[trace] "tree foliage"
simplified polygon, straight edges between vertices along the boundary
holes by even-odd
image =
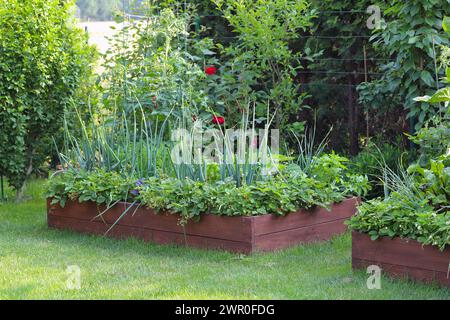
[[[300,92],[296,76],[301,65],[300,60],[304,53],[303,51],[293,51],[291,45],[299,36],[300,32],[308,29],[311,25],[312,15],[307,2],[303,0],[290,1],[286,0],[254,1],[249,0],[233,1],[213,0],[219,11],[225,18],[236,36],[235,40],[223,49],[223,57],[227,60],[224,64],[221,88],[222,98],[225,104],[234,104],[238,101],[246,100],[242,97],[249,97],[257,102],[257,112],[260,117],[266,113],[268,101],[271,108],[276,114],[276,126],[285,132],[292,130],[303,134],[303,126],[298,120],[299,111],[304,107],[303,102],[305,95]]]

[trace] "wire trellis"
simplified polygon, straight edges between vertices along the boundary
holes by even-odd
[[[350,39],[355,38],[370,39],[373,35],[350,34],[344,35],[330,35],[314,34],[309,35],[299,35],[298,38],[307,38],[330,39]],[[129,20],[134,19],[143,19],[147,20],[159,16],[157,15],[141,15],[127,12],[123,11],[123,15]],[[343,10],[339,11],[321,11],[315,12],[321,14],[348,14],[359,13],[370,14],[363,10]],[[209,17],[214,17],[223,18],[223,15],[196,15],[197,19]],[[240,36],[217,36],[214,38],[221,39],[236,39]],[[388,59],[366,58],[370,61],[381,60],[394,60],[392,59]],[[187,7],[187,3],[185,0],[184,6]],[[360,59],[363,60],[364,58],[355,59],[355,61]],[[333,59],[336,60],[342,60],[340,59]],[[125,0],[122,1],[125,3]]]

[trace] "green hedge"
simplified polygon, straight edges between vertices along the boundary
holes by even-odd
[[[62,135],[63,120],[66,109],[71,105],[80,102],[81,98],[77,94],[89,77],[92,62],[95,54],[92,48],[88,46],[86,36],[83,31],[76,28],[72,17],[73,9],[73,1],[47,0],[24,1],[20,0],[1,0],[0,5],[0,157],[0,175],[7,177],[10,184],[17,189],[21,187],[28,176],[48,157],[52,154],[53,139]]]

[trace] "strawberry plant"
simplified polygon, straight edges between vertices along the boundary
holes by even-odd
[[[425,168],[416,163],[400,176],[386,169],[384,185],[391,191],[385,199],[375,199],[362,204],[358,209],[358,214],[348,222],[349,226],[355,230],[370,234],[373,240],[381,236],[402,237],[416,240],[424,244],[429,244],[438,246],[442,249],[450,244],[450,156],[443,156],[436,160],[432,160]]]

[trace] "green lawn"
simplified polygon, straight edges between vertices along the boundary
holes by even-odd
[[[178,247],[154,245],[135,240],[118,241],[102,237],[81,235],[75,233],[49,230],[46,225],[45,203],[40,193],[42,182],[35,181],[28,188],[29,200],[21,204],[0,204],[0,299],[216,299],[450,299],[450,292],[444,289],[383,277],[381,290],[369,290],[366,286],[367,275],[363,271],[354,273],[351,269],[351,243],[349,234],[339,237],[328,243],[300,246],[275,253],[241,256],[223,252],[195,250]],[[66,268],[70,265],[78,265],[81,269],[81,290],[66,289]]]

